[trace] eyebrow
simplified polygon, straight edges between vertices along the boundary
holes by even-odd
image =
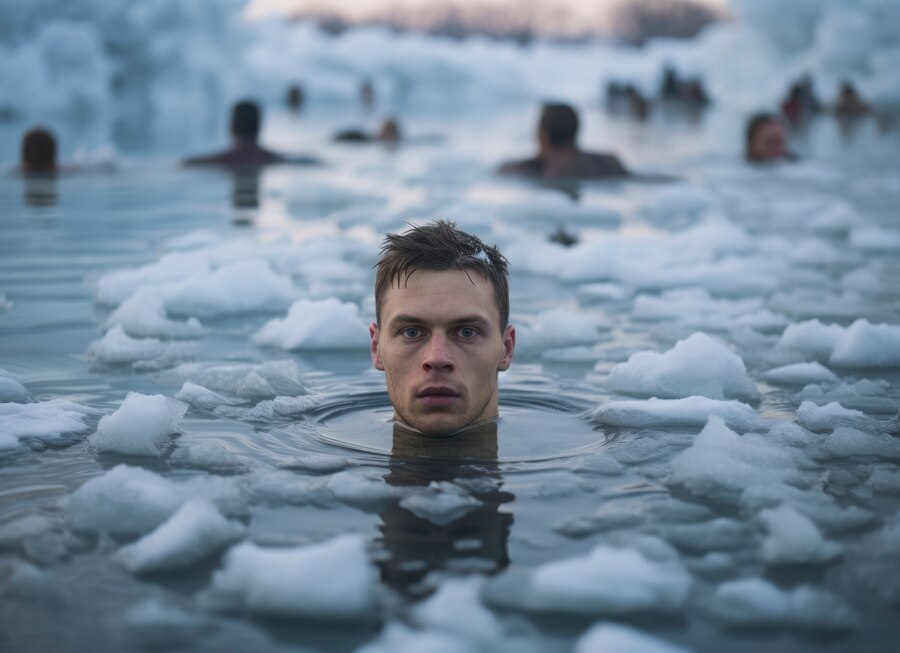
[[[490,326],[490,321],[480,315],[475,315],[463,316],[452,320],[450,323],[453,325],[464,324],[473,324],[484,327]],[[409,314],[398,314],[392,318],[388,323],[393,326],[404,324],[421,324],[427,321],[419,317]]]

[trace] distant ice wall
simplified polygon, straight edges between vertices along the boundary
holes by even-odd
[[[207,125],[214,115],[221,121],[228,104],[240,95],[251,95],[269,102],[280,101],[289,82],[302,81],[311,105],[332,106],[354,102],[361,78],[372,78],[381,98],[380,112],[439,113],[533,104],[539,98],[563,98],[578,102],[595,101],[607,79],[631,80],[648,92],[656,90],[663,62],[670,61],[686,74],[701,75],[718,105],[741,111],[774,106],[792,80],[807,72],[813,76],[822,99],[831,100],[841,79],[853,79],[864,96],[880,106],[900,107],[900,3],[896,0],[731,0],[735,21],[711,27],[693,42],[658,40],[641,50],[619,49],[603,44],[568,45],[537,42],[528,47],[476,38],[461,42],[371,28],[353,30],[332,37],[309,25],[266,21],[252,24],[240,18],[246,0],[159,0],[133,3],[104,0],[0,0],[0,119],[18,118],[27,122],[88,119],[100,122],[111,136],[122,123],[184,128],[185,120]]]

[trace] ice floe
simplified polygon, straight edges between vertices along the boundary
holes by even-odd
[[[10,374],[0,367],[0,403],[12,402],[15,403],[24,403],[31,400],[31,395],[23,385]]]
[[[377,607],[377,572],[369,562],[364,539],[359,535],[342,535],[321,543],[288,548],[263,548],[251,543],[239,544],[228,551],[223,567],[213,575],[211,586],[200,596],[204,604],[220,610],[243,610],[252,613],[330,620],[371,620]]]
[[[466,489],[453,483],[440,481],[433,481],[424,489],[401,499],[400,506],[409,510],[417,516],[439,525],[447,525],[483,504],[469,493]]]
[[[803,585],[788,591],[780,589],[762,578],[749,578],[722,583],[714,593],[711,611],[716,618],[729,625],[745,627],[754,626],[798,626],[805,629],[828,631],[845,631],[855,628],[859,620],[858,615],[844,600],[829,592]]]
[[[153,531],[137,541],[122,548],[114,557],[131,572],[142,573],[185,567],[243,537],[246,529],[238,522],[226,519],[208,499],[192,499],[183,504],[170,518]]]
[[[624,615],[639,612],[671,612],[679,610],[686,599],[691,583],[690,575],[684,570],[675,552],[665,547],[659,548],[650,555],[638,549],[615,548],[600,544],[588,554],[547,562],[537,567],[531,574],[526,593],[521,599],[523,606],[532,610],[594,614]]]
[[[160,395],[151,396],[130,392],[120,406],[113,414],[105,416],[99,422],[96,434],[91,436],[90,442],[100,452],[144,456],[160,456],[170,445],[170,436],[178,432],[178,426],[187,409],[187,405],[179,401]]]
[[[843,547],[838,543],[825,540],[813,522],[788,506],[783,505],[775,509],[763,510],[759,516],[769,529],[769,535],[762,544],[762,558],[766,563],[774,565],[797,564],[817,564],[831,561],[842,553]]]
[[[600,316],[561,307],[538,313],[533,324],[519,327],[517,335],[517,346],[523,354],[537,354],[544,350],[569,346],[594,344],[600,340],[600,330],[608,330],[608,326]]]
[[[721,417],[711,416],[703,429],[695,438],[690,447],[677,455],[671,460],[669,482],[685,487],[694,493],[722,500],[738,495],[747,488],[753,486],[785,483],[798,477],[797,461],[791,451],[774,444],[758,434],[750,433],[741,436],[729,429]]]
[[[155,338],[132,338],[126,333],[121,325],[115,325],[106,332],[102,339],[92,342],[89,346],[87,352],[88,359],[111,365],[133,365],[137,367],[157,368],[171,365],[187,357],[193,350],[188,343],[165,342]]]
[[[719,400],[733,398],[743,399],[759,397],[758,391],[747,375],[743,360],[717,340],[700,331],[686,339],[678,341],[673,348],[661,354],[654,352],[640,352],[631,356],[627,362],[614,366],[606,383],[610,389],[626,394],[670,399],[694,396],[702,396]]]
[[[206,331],[195,317],[183,322],[169,319],[163,302],[157,293],[148,288],[141,288],[122,303],[107,319],[105,325],[108,328],[118,325],[130,336],[141,338],[192,338],[202,336]]]
[[[45,402],[27,403],[0,403],[0,450],[17,448],[23,439],[27,441],[32,440],[42,443],[68,443],[70,436],[83,433],[91,428],[84,420],[98,412],[90,408],[64,399],[54,399]]]
[[[763,426],[765,422],[752,407],[736,400],[725,401],[696,396],[678,399],[618,400],[605,402],[591,412],[591,418],[598,423],[616,427],[650,428],[666,426],[675,427],[697,427],[705,425],[711,416],[716,416],[733,428],[741,430],[749,430]]]
[[[796,363],[773,368],[762,375],[765,380],[773,383],[789,385],[826,384],[835,384],[839,382],[839,378],[830,370],[818,362]]]
[[[600,623],[593,626],[576,641],[573,653],[690,653],[689,649],[674,645],[649,635],[631,627],[612,623]]]
[[[221,403],[228,405],[235,399],[249,400],[273,399],[281,395],[291,396],[307,394],[307,389],[301,379],[301,372],[296,362],[289,360],[276,360],[259,363],[184,363],[164,373],[164,377],[170,377],[193,384],[182,389],[186,401],[196,400],[199,407],[213,406],[217,400],[215,396],[202,391],[208,390],[233,396]]]
[[[272,346],[288,350],[327,350],[366,349],[369,345],[368,326],[361,318],[356,304],[342,302],[336,299],[327,299],[319,301],[301,299],[292,304],[285,319],[274,319],[265,324],[253,337],[254,342],[260,345]]]

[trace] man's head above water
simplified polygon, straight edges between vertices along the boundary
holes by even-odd
[[[498,417],[498,372],[509,368],[515,347],[515,329],[508,324],[509,304],[507,261],[495,247],[485,245],[479,238],[457,229],[452,222],[438,221],[413,228],[400,235],[388,233],[383,243],[376,276],[376,321],[370,325],[371,351],[374,367],[385,372],[387,388],[398,421],[427,435],[450,435]]]

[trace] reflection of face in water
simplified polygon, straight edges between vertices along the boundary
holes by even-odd
[[[24,177],[24,200],[27,205],[38,208],[56,206],[58,199],[56,183],[56,179],[54,175],[35,175]]]
[[[502,481],[497,464],[497,423],[488,422],[451,437],[432,438],[395,425],[389,474],[384,478],[389,485],[413,489],[426,487],[433,482],[451,482],[466,489],[480,504],[459,517],[442,524],[417,515],[398,500],[381,513],[382,542],[389,556],[379,563],[383,581],[407,595],[423,595],[430,589],[419,585],[429,572],[441,570],[475,570],[492,575],[509,565],[507,541],[513,518],[511,514],[499,512],[500,505],[514,500],[514,495],[501,490]]]

